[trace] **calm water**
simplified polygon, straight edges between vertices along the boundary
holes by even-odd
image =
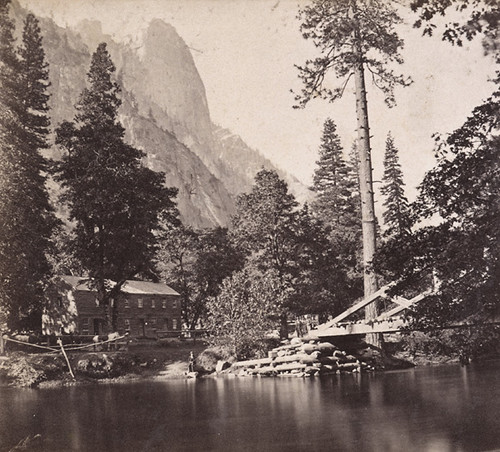
[[[33,390],[0,388],[0,451],[8,450],[24,437],[38,433],[43,437],[43,451],[198,451],[215,450],[232,451],[247,450],[256,451],[459,451],[500,449],[500,361],[465,368],[453,365],[377,374],[332,376],[319,379],[288,379],[226,378],[94,386]]]

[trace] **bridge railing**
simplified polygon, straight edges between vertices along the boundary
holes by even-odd
[[[388,290],[396,284],[391,283],[384,286],[368,297],[361,300],[334,318],[320,325],[315,329],[310,331],[311,335],[321,337],[342,335],[393,332],[399,331],[403,328],[407,326],[408,322],[400,317],[394,317],[409,308],[428,296],[433,293],[432,288],[408,300],[403,297],[394,297],[390,300],[397,305],[391,309],[382,313],[374,319],[369,321],[343,322],[346,318],[381,298],[386,297]]]

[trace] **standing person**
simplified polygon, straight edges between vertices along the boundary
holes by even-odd
[[[191,351],[189,357],[188,371],[191,373],[194,372],[194,355],[193,351]]]

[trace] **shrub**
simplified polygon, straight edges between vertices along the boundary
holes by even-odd
[[[231,347],[222,345],[214,345],[216,346],[209,347],[196,357],[195,364],[195,369],[202,372],[211,372],[215,371],[216,365],[219,360],[225,360],[223,361],[233,362],[235,359],[235,357],[231,350]]]
[[[498,326],[494,325],[484,325],[471,327],[451,329],[432,332],[420,332],[416,331],[403,335],[402,342],[403,348],[413,355],[420,353],[431,356],[434,355],[454,357],[463,354],[471,358],[480,358],[485,356],[498,354],[500,341],[500,330]]]
[[[61,357],[52,355],[16,355],[10,359],[7,371],[7,376],[13,385],[25,387],[35,387],[43,381],[55,378],[68,368]]]
[[[213,344],[228,347],[235,356],[239,359],[262,355],[268,349],[264,338],[276,325],[276,310],[283,291],[279,280],[276,275],[271,272],[263,274],[249,269],[245,269],[223,280],[220,294],[210,299],[207,304],[209,314],[207,320],[207,327],[213,335],[209,340]]]

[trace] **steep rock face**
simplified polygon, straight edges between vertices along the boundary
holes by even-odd
[[[224,185],[233,196],[251,189],[256,174],[261,168],[276,169],[275,165],[255,150],[249,147],[241,138],[230,131],[212,124],[203,83],[198,72],[189,49],[172,26],[160,20],[153,20],[145,32],[137,52],[123,46],[111,45],[115,53],[120,54],[116,62],[121,81],[125,89],[132,94],[139,114],[152,120],[161,128],[169,131],[203,161],[206,166]],[[95,46],[103,39],[109,42],[110,38],[103,35],[99,24],[86,21],[80,24],[78,31],[86,42],[93,42]],[[311,195],[307,188],[291,175],[278,170],[279,175],[286,180],[292,191],[300,202],[310,199]]]
[[[177,187],[179,191],[177,198],[178,206],[183,222],[197,228],[228,224],[230,215],[234,209],[234,202],[225,187],[206,167],[201,160],[171,134],[157,126],[152,120],[138,115],[130,115],[122,117],[122,122],[126,129],[126,137],[128,142],[137,147],[147,149],[146,163],[152,170],[165,172],[167,185]]]
[[[140,90],[137,96],[133,90],[138,86],[149,86],[144,82],[148,76],[137,54],[130,49],[114,42],[107,36],[102,33],[100,23],[86,21],[76,32],[58,27],[51,19],[42,19],[41,24],[47,60],[50,66],[51,118],[54,128],[64,120],[73,120],[75,113],[74,106],[86,84],[86,74],[88,70],[92,53],[98,43],[105,41],[117,68],[117,78],[122,88],[120,114],[120,119],[126,130],[126,140],[134,146],[146,152],[145,162],[151,169],[164,172],[166,185],[177,187],[179,191],[177,201],[182,221],[196,228],[209,227],[228,224],[230,215],[234,209],[234,200],[226,188],[207,168],[200,158],[184,145],[169,131],[168,127],[177,124],[181,124],[181,115],[172,119],[152,101],[148,101]],[[61,156],[59,148],[53,147],[50,151],[49,157],[57,158]],[[196,129],[196,117],[189,125],[182,124],[183,130],[188,130],[188,126]],[[153,110],[158,110],[159,121],[150,115]],[[23,14],[22,10],[18,10],[20,18]],[[138,102],[137,97],[143,102]]]
[[[211,127],[210,116],[206,97],[205,88],[194,63],[192,56],[187,46],[172,26],[159,20],[155,20],[150,23],[144,38],[144,50],[141,59],[141,63],[146,69],[148,83],[130,86],[130,90],[135,93],[145,92],[145,96],[149,104],[156,104],[161,108],[161,112],[153,112],[153,116],[161,126],[173,132],[179,140],[189,147],[207,146],[211,141]]]
[[[82,21],[75,30],[60,28],[51,19],[41,18],[41,25],[44,47],[50,67],[51,91],[51,116],[54,127],[64,120],[73,120],[75,112],[74,106],[86,84],[86,77],[92,53],[100,42],[106,42],[117,71],[117,80],[121,85],[123,103],[120,109],[120,119],[126,129],[126,139],[134,146],[146,152],[145,162],[152,169],[165,172],[167,185],[179,188],[178,203],[182,221],[196,227],[211,227],[217,225],[227,225],[234,210],[234,202],[236,195],[251,188],[256,173],[263,167],[275,169],[272,163],[250,148],[240,139],[227,130],[214,127],[211,121],[204,87],[189,49],[172,26],[160,20],[153,20],[145,31],[141,42],[134,45],[115,42],[110,36],[104,34],[98,21]],[[284,173],[280,172],[300,201],[304,198],[301,193],[305,189],[300,183]],[[26,12],[14,3],[13,10],[20,30]],[[60,150],[53,148],[50,156],[60,158]]]
[[[272,162],[260,154],[258,151],[251,148],[237,135],[233,134],[230,130],[215,126],[213,130],[215,141],[214,146],[218,153],[217,157],[218,165],[217,174],[225,184],[231,192],[237,194],[249,191],[254,181],[255,174],[262,168],[276,170],[280,177],[286,181],[291,191],[299,202],[303,203],[311,199],[312,194],[309,189],[305,186],[293,176],[276,168]]]
[[[43,44],[49,66],[50,88],[50,111],[51,121],[54,128],[64,120],[72,120],[75,112],[74,106],[86,85],[86,74],[90,65],[90,54],[86,45],[70,31],[58,27],[50,20],[45,19],[40,22],[43,35]]]

